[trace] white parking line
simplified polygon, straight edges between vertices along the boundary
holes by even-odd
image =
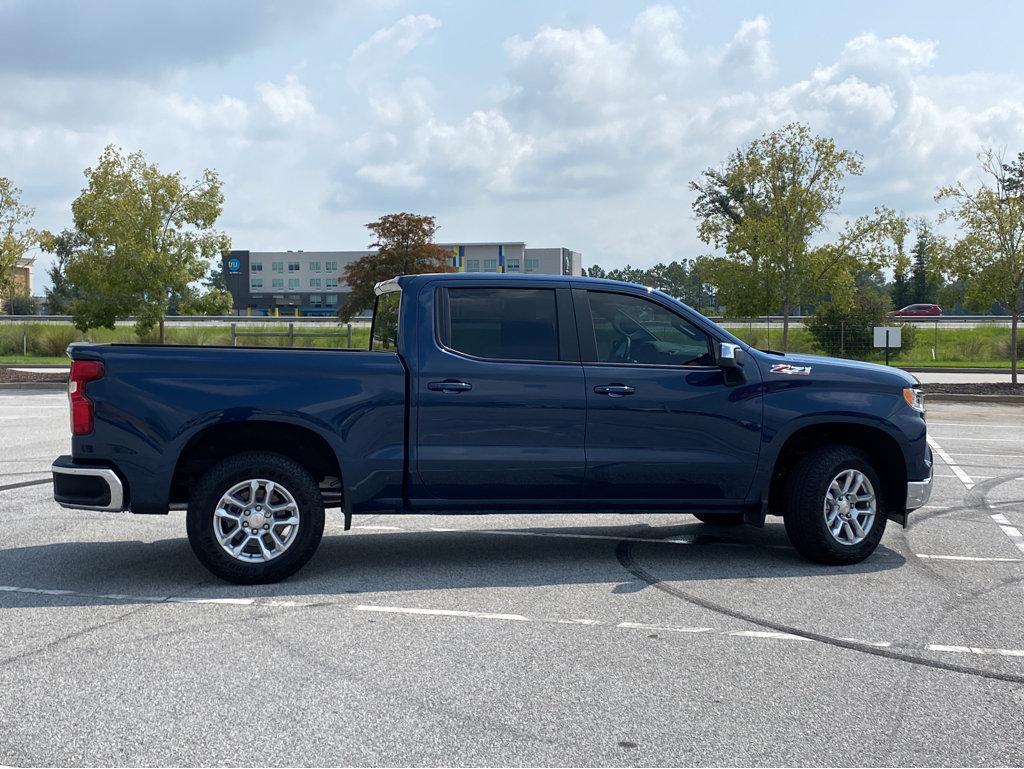
[[[985,557],[929,554],[914,554],[919,558],[923,559],[942,560],[956,561],[977,562],[1020,562],[1024,559],[1019,558],[997,557]]]
[[[1000,528],[1010,539],[1013,544],[1022,552],[1024,552],[1024,536],[1018,528],[1012,525],[1010,521],[1002,514],[997,513],[990,516],[1000,527]]]
[[[523,615],[454,610],[441,610],[401,607],[394,607],[370,605],[359,605],[353,608],[358,611],[427,615],[476,618],[481,619],[517,621],[532,621]]]
[[[685,634],[791,641],[807,641],[814,640],[805,636],[775,631],[753,630],[718,630],[706,627],[669,625],[632,622],[604,622],[596,620],[569,620],[532,618],[521,615],[507,615],[481,612],[423,609],[369,605],[359,605],[355,610],[414,615],[427,615],[481,619],[525,621],[540,624],[568,624],[632,630],[655,631]],[[936,652],[959,653],[967,652],[982,655],[993,655],[1009,657],[1024,657],[1024,649],[1009,649],[940,644],[904,644],[887,641],[875,641],[856,638],[841,637],[837,639],[879,648],[889,648],[896,646],[901,648]]]
[[[244,606],[298,606],[303,604],[293,601],[280,601],[272,599],[238,598],[188,598],[172,596],[140,596],[125,594],[99,594],[57,589],[48,589],[14,586],[0,585],[0,592],[34,594],[63,597],[81,597],[100,600],[129,601],[141,603],[166,603],[201,604]]]
[[[160,604],[192,604],[243,607],[295,607],[328,604],[358,612],[442,617],[511,622],[524,622],[542,625],[569,625],[585,627],[664,632],[680,634],[790,641],[814,640],[801,635],[765,630],[721,630],[700,626],[684,626],[626,621],[612,622],[582,618],[534,618],[519,614],[363,604],[351,607],[341,602],[327,601],[301,601],[255,598],[189,598],[170,596],[136,596],[124,594],[95,594],[63,589],[50,589],[0,585],[0,592],[45,595],[59,597],[84,597],[94,599]],[[903,648],[948,653],[966,653],[1012,657],[1024,657],[1024,649],[1010,649],[938,644],[895,644],[891,642],[839,637],[840,640],[881,648],[896,646]]]
[[[942,426],[946,426],[960,428],[967,428],[991,430],[996,429],[1003,431],[1018,429],[1019,430],[1024,428],[1003,424],[958,423],[948,422],[936,422],[929,420],[927,423],[929,427]]]
[[[1020,438],[979,438],[962,435],[958,436],[950,435],[934,435],[933,438],[944,440],[960,440],[972,442],[1007,442],[1020,444],[1024,445],[1024,437]]]
[[[935,453],[939,455],[968,490],[972,489],[975,484],[971,477],[959,467],[955,460],[936,442],[932,436],[928,436],[928,442]]]

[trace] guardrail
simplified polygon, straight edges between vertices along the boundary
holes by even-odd
[[[287,322],[312,325],[338,325],[340,321],[336,316],[325,317],[305,316],[301,317],[287,316],[166,316],[165,326],[176,326],[248,324],[270,324]],[[0,324],[38,323],[69,324],[73,322],[73,317],[65,315],[0,315]],[[370,315],[353,317],[351,324],[358,326],[369,325],[372,319]],[[116,321],[116,326],[130,326],[136,324],[137,318],[129,317]]]
[[[1012,316],[978,315],[956,315],[901,317],[891,315],[889,316],[894,322],[901,323],[907,322],[914,323],[948,323],[1011,324]],[[746,317],[706,316],[711,320],[723,325],[730,324],[771,323],[781,325],[785,319],[780,315],[772,315],[768,316]],[[790,316],[789,320],[790,324],[801,324],[812,316],[807,314],[802,316]]]

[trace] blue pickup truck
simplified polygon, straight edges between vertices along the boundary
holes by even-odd
[[[156,515],[184,507],[191,549],[205,566],[224,580],[242,584],[278,581],[294,573],[312,557],[322,537],[326,509],[340,509],[347,529],[353,515],[369,513],[691,513],[708,525],[764,524],[767,515],[780,516],[798,553],[824,565],[856,563],[874,552],[889,518],[905,526],[907,512],[926,503],[931,490],[932,466],[921,393],[913,377],[897,369],[823,357],[788,355],[753,348],[663,292],[620,282],[572,277],[478,274],[432,274],[401,277],[379,284],[368,350],[348,350],[73,344],[69,349],[72,452],[52,464],[55,501],[68,508]]]

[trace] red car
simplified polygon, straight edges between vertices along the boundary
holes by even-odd
[[[942,310],[937,304],[912,304],[892,313],[896,317],[937,317],[942,315]]]

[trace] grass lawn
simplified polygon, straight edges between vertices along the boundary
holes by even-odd
[[[1009,368],[1009,327],[941,328],[914,327],[904,331],[905,348],[892,355],[891,363],[898,366],[973,367]],[[65,349],[73,341],[89,341],[103,343],[156,343],[156,332],[140,339],[130,327],[91,330],[83,334],[68,324],[0,324],[0,363],[67,363]],[[265,323],[239,324],[237,342],[238,346],[289,347],[288,322],[270,321]],[[339,325],[296,326],[292,346],[327,349],[349,347],[347,326]],[[194,345],[231,345],[231,334],[229,326],[168,326],[167,344]],[[764,349],[777,349],[781,342],[781,327],[770,329],[729,324],[728,330],[753,346]],[[845,357],[882,362],[885,355],[870,346],[870,339],[857,341],[846,335],[843,349]],[[807,328],[790,328],[789,352],[824,354]],[[352,326],[351,348],[368,349],[369,325]],[[255,332],[264,335],[252,336],[245,332]],[[25,346],[29,349],[27,356],[22,354]],[[319,336],[304,336],[314,332]]]
[[[48,356],[0,355],[0,364],[14,364],[39,365],[54,364],[69,365],[70,361],[66,354],[58,357]]]

